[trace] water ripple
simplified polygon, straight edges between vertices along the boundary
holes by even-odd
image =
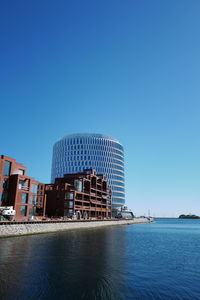
[[[200,222],[172,220],[165,220],[161,219],[152,224],[142,224],[134,226],[119,226],[108,228],[74,231],[6,239],[0,239],[0,300],[47,300],[56,299],[117,300],[133,299],[138,300],[200,300]]]

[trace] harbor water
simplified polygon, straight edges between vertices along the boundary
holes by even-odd
[[[66,299],[106,299],[115,300],[120,299],[151,300],[200,300],[200,220],[170,219],[155,219],[155,222],[134,225],[116,226],[91,229],[81,229],[45,234],[0,239],[0,299],[5,300]]]

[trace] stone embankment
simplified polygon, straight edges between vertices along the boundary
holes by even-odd
[[[132,220],[120,220],[116,219],[108,220],[94,220],[72,221],[52,221],[18,222],[0,222],[0,237],[16,236],[34,234],[53,232],[59,231],[63,231],[72,229],[95,228],[105,226],[122,225],[126,225],[142,223],[149,222],[149,219],[145,218],[135,218]]]

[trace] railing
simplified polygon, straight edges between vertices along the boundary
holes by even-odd
[[[76,211],[76,209],[83,210],[91,210],[90,207],[91,206],[83,206],[74,204],[76,205],[74,206]]]
[[[20,186],[19,184],[19,189],[27,191],[29,191],[29,187],[25,186]]]
[[[46,191],[52,191],[53,189],[53,185],[48,185],[50,186],[46,186]]]

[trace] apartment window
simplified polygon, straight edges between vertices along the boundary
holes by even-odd
[[[19,189],[22,189],[24,186],[25,181],[23,180],[19,180],[19,186],[18,184]]]
[[[11,163],[10,161],[4,161],[4,168],[3,175],[8,176],[10,175]]]
[[[74,198],[74,193],[66,192],[65,195],[65,199],[68,199],[73,200]]]
[[[27,206],[20,206],[20,216],[26,216],[27,210]]]
[[[82,192],[83,188],[83,184],[82,180],[75,179],[74,182],[74,186],[76,191],[81,192]]]
[[[69,199],[73,200],[74,198],[74,193],[69,193]]]
[[[68,207],[71,208],[73,208],[74,204],[74,202],[73,201],[69,201],[68,203]]]
[[[38,190],[38,185],[36,184],[31,184],[31,192],[35,194],[37,194]]]
[[[1,199],[2,203],[6,202],[8,197],[8,195],[7,191],[3,191]]]
[[[22,193],[22,196],[21,203],[28,203],[28,193]]]
[[[37,202],[37,196],[33,195],[30,196],[30,202],[29,200],[30,204],[34,204],[34,206]]]
[[[67,208],[74,208],[74,201],[67,201],[65,203],[64,201],[64,206],[65,210]]]
[[[19,169],[18,172],[19,175],[24,175],[24,170],[23,169]]]
[[[32,207],[34,206],[30,207],[29,208],[29,216],[36,216],[36,207]]]
[[[7,179],[3,178],[2,181],[2,185],[4,189],[8,189],[9,185],[9,179]]]

